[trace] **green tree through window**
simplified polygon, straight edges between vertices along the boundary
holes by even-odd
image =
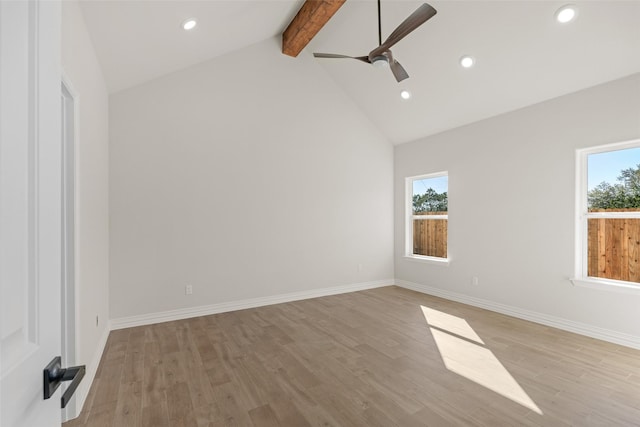
[[[606,182],[602,182],[598,185],[588,192],[588,206],[589,210],[596,209],[613,209],[640,208],[640,163],[634,167],[622,170],[617,178],[618,183],[612,185]],[[415,203],[415,195],[414,197],[414,205]]]
[[[413,194],[413,209],[414,213],[429,212],[444,212],[448,211],[448,201],[447,192],[439,193],[432,188],[428,188],[423,194]]]

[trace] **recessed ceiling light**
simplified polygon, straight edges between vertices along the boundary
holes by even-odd
[[[406,90],[402,90],[400,94],[400,95],[402,98],[402,99],[406,100],[410,99],[412,95],[411,94],[410,92]]]
[[[182,28],[185,30],[191,30],[195,28],[197,24],[196,20],[194,19],[186,19],[182,24]]]
[[[467,55],[460,57],[460,65],[464,68],[469,68],[473,67],[475,63],[475,59],[471,56]]]
[[[559,23],[567,23],[575,19],[577,15],[577,8],[573,5],[565,5],[556,11],[555,15],[556,19]]]

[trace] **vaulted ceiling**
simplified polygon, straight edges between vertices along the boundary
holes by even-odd
[[[113,93],[145,82],[155,78],[237,50],[281,33],[293,18],[305,0],[81,0],[81,8],[109,90]],[[189,32],[183,30],[180,23],[189,18],[195,18],[198,23],[197,28]]]
[[[380,70],[355,60],[314,59],[393,143],[403,143],[628,75],[640,71],[640,1],[573,1],[578,7],[578,17],[573,23],[559,24],[553,16],[565,1],[528,1],[442,0],[429,2],[439,13],[392,49],[411,77],[398,85],[388,70]],[[259,0],[141,1],[91,0],[82,2],[83,13],[110,91],[114,92],[247,46],[282,33],[302,4],[303,0]],[[300,55],[309,59],[312,52],[338,53],[356,56],[365,55],[377,45],[377,9],[375,0],[347,0]],[[383,39],[423,2],[419,1],[382,0],[382,31]],[[197,31],[185,32],[179,24],[189,16],[198,19]],[[458,62],[462,55],[472,55],[477,61],[473,68],[463,69]],[[404,88],[413,94],[407,102],[398,96]]]

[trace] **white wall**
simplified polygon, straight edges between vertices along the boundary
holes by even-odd
[[[306,52],[295,59],[280,54],[280,40],[275,38],[110,96],[111,319],[144,314],[393,278],[393,148]],[[185,285],[193,285],[193,295],[185,295]]]
[[[572,286],[568,278],[574,275],[575,149],[640,138],[640,73],[627,78],[582,91],[400,146],[395,147],[395,278],[435,289],[476,298],[637,337],[640,344],[640,323],[638,319],[640,295],[629,295]],[[404,177],[445,170],[449,172],[449,246],[451,262],[449,267],[421,263],[404,258]],[[479,286],[471,286],[472,276],[479,277]]]
[[[83,402],[90,385],[91,376],[101,354],[108,328],[109,275],[108,190],[108,93],[79,7],[76,1],[63,1],[62,6],[62,65],[64,74],[77,100],[76,131],[76,271],[77,337],[77,363],[88,365],[88,374],[77,392]],[[96,315],[100,322],[96,326]]]

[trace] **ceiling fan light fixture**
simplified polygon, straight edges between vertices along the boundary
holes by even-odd
[[[380,56],[373,57],[371,62],[374,67],[381,69],[389,68],[389,61],[387,57],[383,55],[378,55]]]
[[[570,5],[565,5],[558,9],[555,14],[555,18],[559,23],[564,24],[568,23],[572,21],[576,18],[577,14],[577,9],[575,5],[568,4]]]
[[[184,30],[187,31],[191,30],[195,28],[197,24],[197,22],[195,19],[191,18],[184,21],[183,21],[181,25]]]

